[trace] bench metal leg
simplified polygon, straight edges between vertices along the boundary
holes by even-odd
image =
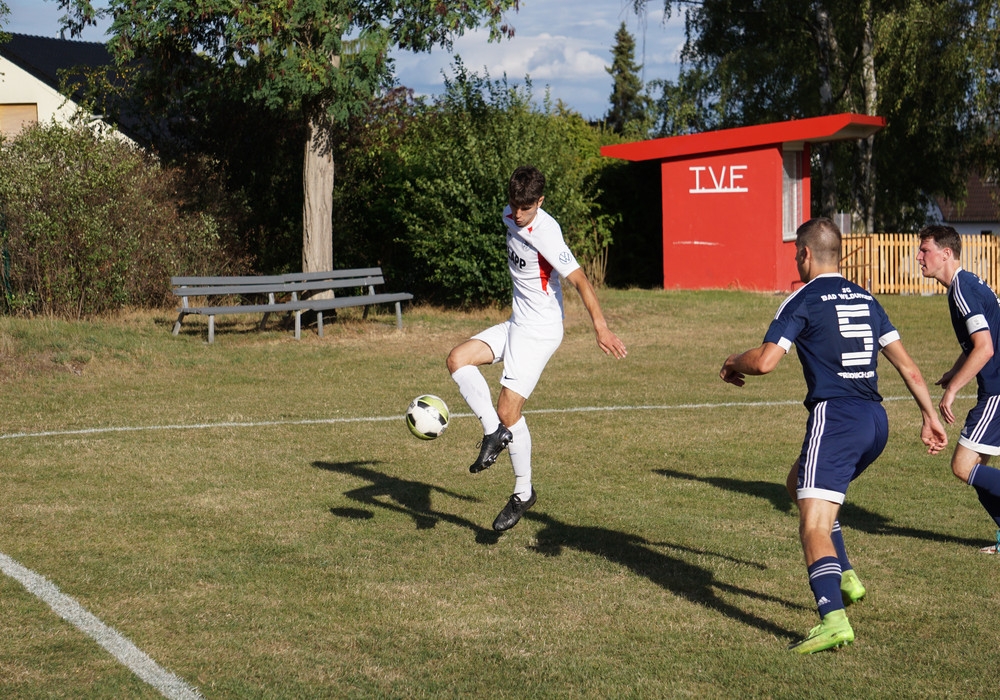
[[[401,310],[401,306],[400,302],[396,302],[395,307],[397,319],[397,328],[401,330],[403,326],[402,321]]]
[[[317,328],[319,337],[324,337],[324,330],[323,311],[316,311],[317,321]]]
[[[184,313],[180,313],[174,325],[172,333],[175,337],[178,335],[181,327],[182,321],[185,315]]]
[[[215,330],[214,315],[208,315],[208,343],[210,344],[214,342]]]
[[[295,317],[294,332],[294,336],[296,340],[300,340],[301,336],[301,317],[302,311],[297,309],[294,313]]]

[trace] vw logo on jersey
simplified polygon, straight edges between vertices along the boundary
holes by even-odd
[[[559,259],[562,264],[569,264],[572,260],[572,256],[568,250],[565,250],[559,254]]]

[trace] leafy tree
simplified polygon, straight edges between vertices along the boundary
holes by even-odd
[[[605,69],[613,77],[613,86],[610,98],[611,107],[605,119],[607,125],[614,133],[622,134],[630,124],[635,129],[638,124],[644,124],[648,116],[649,101],[642,93],[643,87],[639,72],[642,68],[635,63],[635,41],[623,21],[615,35],[615,43],[612,49],[613,60],[611,66]],[[644,132],[644,128],[637,129]]]
[[[415,98],[411,90],[401,87],[390,91],[373,102],[365,114],[350,121],[347,131],[347,137],[338,143],[335,157],[340,165],[341,179],[351,182],[351,186],[337,188],[334,193],[334,218],[337,222],[335,253],[335,267],[363,267],[377,263],[384,269],[390,279],[408,289],[414,289],[416,272],[407,251],[401,248],[398,240],[405,225],[399,199],[400,193],[409,175],[405,168],[403,154],[413,129],[427,107],[423,100]]]
[[[613,217],[599,211],[595,181],[606,160],[599,157],[599,134],[578,115],[546,100],[541,110],[533,106],[530,81],[522,88],[467,72],[459,60],[443,95],[419,115],[406,136],[400,153],[406,170],[397,201],[405,232],[402,238],[412,256],[411,267],[419,271],[419,278],[409,282],[423,297],[451,304],[469,306],[509,302],[510,282],[506,267],[504,228],[500,214],[507,202],[507,183],[514,168],[524,164],[536,165],[546,176],[545,209],[560,222],[565,239],[589,274],[600,283]]]
[[[6,16],[9,15],[9,6],[2,0],[0,0],[0,44],[9,40],[9,35],[4,32],[2,28]]]
[[[653,124],[650,131],[654,137],[667,137],[713,130],[717,128],[722,121],[718,103],[713,99],[710,89],[711,75],[698,68],[681,71],[676,83],[668,80],[658,79],[649,82],[650,93],[659,93],[660,97],[652,101],[651,109]]]
[[[966,102],[968,112],[963,115],[963,126],[978,136],[973,143],[966,146],[966,152],[970,154],[970,164],[982,173],[996,180],[1000,180],[1000,100],[1000,3],[983,1],[975,3],[971,15],[971,23],[967,29],[964,44],[968,50],[969,70],[972,74],[972,88]]]
[[[876,72],[879,77],[878,113],[886,115],[889,125],[877,138],[878,176],[873,193],[878,199],[875,224],[884,230],[915,228],[924,223],[927,206],[935,194],[955,200],[963,199],[968,172],[974,167],[982,167],[988,150],[989,128],[975,116],[976,67],[973,61],[978,44],[990,41],[974,27],[977,21],[972,2],[911,3],[896,13],[887,13],[876,22],[874,37],[879,50],[876,56]],[[994,22],[1000,10],[993,4]],[[996,102],[986,111],[996,113]],[[997,47],[995,36],[992,41],[994,52]]]
[[[987,160],[996,149],[995,101],[997,86],[997,22],[1000,11],[995,0],[843,0],[801,2],[797,0],[759,0],[749,3],[721,0],[690,2],[665,0],[666,11],[686,5],[688,40],[682,56],[687,70],[692,67],[708,78],[690,81],[688,94],[714,104],[719,126],[735,126],[849,111],[886,116],[889,126],[877,136],[854,144],[825,144],[817,149],[820,165],[819,210],[828,215],[839,207],[851,209],[858,224],[866,229],[911,227],[920,224],[928,195],[961,196],[965,174],[975,161]],[[642,12],[648,0],[635,0],[634,7]],[[836,172],[850,172],[854,176],[839,181]]]
[[[518,0],[464,0],[460,2],[414,2],[407,0],[200,0],[110,0],[106,9],[95,10],[92,0],[59,0],[60,8],[67,10],[65,25],[75,34],[103,13],[113,17],[109,46],[121,65],[140,60],[169,99],[187,99],[191,87],[237,89],[249,100],[258,100],[278,112],[295,114],[305,129],[303,156],[303,270],[326,269],[332,266],[332,232],[333,146],[337,130],[343,128],[352,116],[359,115],[375,93],[390,82],[390,66],[385,56],[391,45],[417,51],[448,44],[465,30],[485,23],[494,39],[513,31],[503,21],[503,12],[518,5]]]

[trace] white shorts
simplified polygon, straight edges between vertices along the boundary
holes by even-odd
[[[564,326],[560,323],[549,326],[518,326],[509,320],[491,327],[472,337],[484,342],[491,348],[494,356],[494,363],[504,361],[504,370],[500,381],[501,385],[513,391],[522,397],[528,398],[533,391],[547,363],[562,342]]]

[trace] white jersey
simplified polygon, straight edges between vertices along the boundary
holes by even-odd
[[[525,228],[517,228],[509,205],[504,209],[503,218],[508,231],[506,235],[509,269],[513,284],[513,299],[511,320],[518,325],[544,325],[563,322],[563,302],[560,278],[568,275],[580,267],[564,240],[558,222],[539,207],[533,221]]]

